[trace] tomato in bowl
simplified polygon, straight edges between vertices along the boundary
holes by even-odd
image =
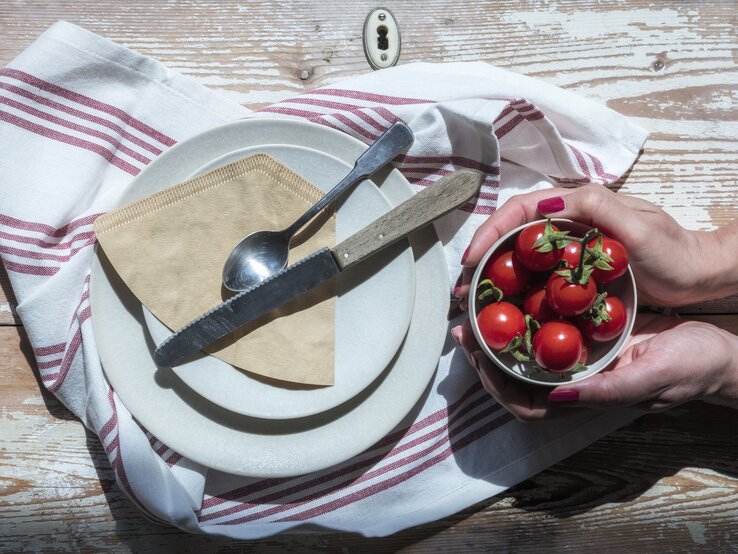
[[[637,295],[634,277],[627,260],[627,251],[616,241],[583,224],[565,218],[530,222],[511,231],[499,239],[482,258],[472,278],[469,296],[469,315],[473,331],[480,347],[495,365],[517,379],[534,385],[555,386],[584,379],[601,371],[612,363],[625,346],[634,324],[637,305]],[[511,287],[509,273],[498,288],[493,280],[500,272],[500,259],[507,260],[507,268],[521,266],[514,273],[520,280]],[[581,254],[581,245],[585,245],[585,253]],[[496,304],[504,304],[503,310]]]

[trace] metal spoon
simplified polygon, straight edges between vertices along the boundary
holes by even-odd
[[[224,287],[235,292],[242,291],[262,281],[287,266],[289,245],[294,234],[343,193],[376,172],[412,143],[414,137],[412,131],[404,124],[398,121],[386,131],[358,158],[352,171],[320,200],[308,210],[289,227],[280,231],[257,231],[246,236],[234,247],[224,265],[222,276]]]

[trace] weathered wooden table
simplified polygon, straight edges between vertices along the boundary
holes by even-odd
[[[0,549],[152,550],[388,551],[476,551],[620,551],[630,549],[738,551],[738,412],[695,403],[641,419],[500,496],[448,518],[374,541],[353,535],[282,536],[251,543],[192,536],[148,523],[119,490],[100,443],[54,397],[42,390],[23,329],[13,315],[13,297],[5,273],[0,273],[0,534]],[[738,8],[735,2],[627,2],[393,1],[379,3],[393,10],[400,23],[403,37],[401,62],[482,60],[550,82],[599,101],[628,116],[651,131],[645,150],[619,190],[656,202],[689,228],[714,228],[738,218]],[[53,22],[64,18],[159,60],[253,109],[305,90],[369,70],[363,53],[361,33],[365,15],[377,5],[365,2],[231,2],[79,0],[0,1],[0,66],[6,64]],[[690,310],[738,334],[738,301],[731,299]]]

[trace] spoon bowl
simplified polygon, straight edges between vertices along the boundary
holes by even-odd
[[[241,291],[253,286],[285,268],[287,264],[290,239],[283,231],[256,231],[246,236],[234,247],[225,263],[222,276],[223,282],[227,289],[234,291]]]

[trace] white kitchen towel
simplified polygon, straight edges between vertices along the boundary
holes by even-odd
[[[121,487],[151,520],[170,523],[188,531],[255,539],[303,524],[381,536],[454,513],[522,481],[625,423],[632,413],[578,414],[553,422],[522,424],[512,418],[486,394],[452,341],[448,341],[422,408],[413,420],[403,422],[389,436],[360,455],[333,468],[296,478],[250,479],[210,471],[170,450],[137,423],[105,380],[91,327],[88,282],[96,242],[91,225],[97,216],[113,208],[125,187],[161,152],[199,132],[244,117],[302,118],[338,129],[369,143],[398,118],[410,124],[417,138],[411,149],[394,162],[418,191],[458,167],[473,167],[486,173],[483,189],[476,200],[446,217],[437,225],[447,250],[452,288],[459,272],[459,260],[475,228],[511,195],[563,182],[611,184],[633,164],[647,133],[607,108],[547,84],[482,63],[412,64],[366,74],[325,88],[315,89],[253,113],[156,62],[66,22],[55,24],[0,73],[0,254],[18,302],[17,310],[31,341],[42,383],[100,437]]]

